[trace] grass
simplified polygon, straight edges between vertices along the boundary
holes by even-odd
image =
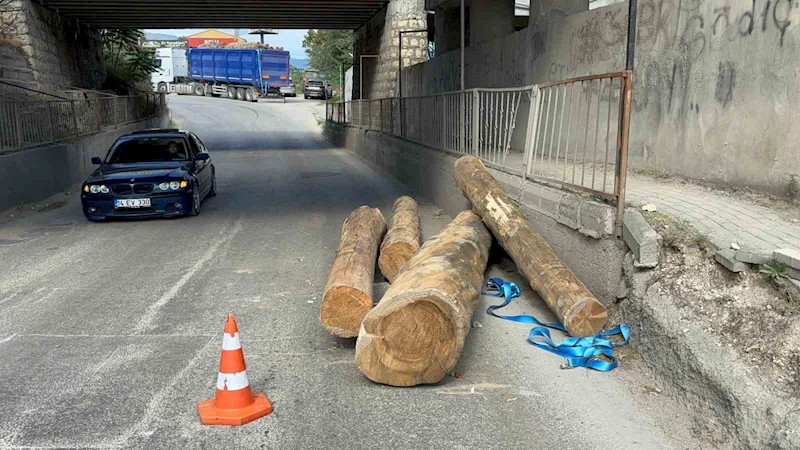
[[[790,202],[794,202],[794,201],[798,200],[798,196],[800,195],[800,177],[797,175],[790,175],[787,192]]]
[[[759,270],[760,273],[765,274],[767,278],[773,281],[780,279],[788,278],[786,265],[778,262],[773,261],[760,265]]]

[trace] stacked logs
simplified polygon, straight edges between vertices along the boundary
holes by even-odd
[[[407,196],[397,198],[388,226],[379,210],[365,206],[356,209],[344,223],[341,239],[323,296],[320,319],[329,332],[340,337],[357,337],[355,362],[363,374],[375,382],[396,386],[409,386],[439,382],[455,367],[470,329],[472,315],[480,302],[480,294],[493,235],[514,261],[522,274],[573,336],[592,336],[601,331],[607,320],[607,310],[576,277],[528,222],[523,213],[501,188],[477,158],[466,156],[456,161],[455,178],[460,190],[472,203],[473,211],[463,211],[439,233],[422,243],[417,201]],[[376,260],[381,272],[391,285],[374,308],[373,287]]]

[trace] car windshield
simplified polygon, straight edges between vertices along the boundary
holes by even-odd
[[[184,140],[180,138],[170,137],[149,137],[131,139],[120,142],[115,148],[107,161],[109,164],[118,164],[148,162],[183,161],[188,161],[189,157]]]

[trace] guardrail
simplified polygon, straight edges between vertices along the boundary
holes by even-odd
[[[30,101],[0,101],[0,152],[16,151],[31,147],[50,144],[66,139],[96,133],[108,127],[117,126],[140,120],[154,115],[159,112],[165,103],[164,94],[155,93],[129,97],[114,97],[80,100]]]
[[[597,196],[617,204],[617,234],[621,234],[622,214],[624,210],[630,120],[631,72],[615,72],[520,88],[476,89],[425,96],[352,101],[326,104],[327,121],[391,134],[437,149],[476,156],[487,162],[522,176],[523,183],[530,179]],[[511,144],[516,132],[525,131],[523,152],[511,150]],[[527,108],[527,128],[517,129],[519,112]]]

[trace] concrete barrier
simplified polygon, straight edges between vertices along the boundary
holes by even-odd
[[[623,242],[613,236],[614,208],[567,192],[530,182],[522,186],[522,179],[519,175],[489,167],[490,172],[511,197],[515,198],[535,228],[600,301],[607,305],[615,301],[623,274],[622,267],[624,256],[627,250]],[[417,195],[437,205],[451,216],[472,206],[460,192],[453,177],[454,164],[459,155],[429,148],[392,135],[328,123],[324,134],[335,145],[346,148],[371,165],[393,177]]]
[[[62,142],[58,144],[27,149],[11,153],[0,155],[0,211],[22,204],[43,200],[57,193],[65,191],[75,184],[82,182],[95,167],[90,161],[92,156],[104,156],[108,149],[119,136],[137,130],[164,127],[168,126],[169,119],[165,110],[161,115],[115,128],[106,130],[100,133]]]

